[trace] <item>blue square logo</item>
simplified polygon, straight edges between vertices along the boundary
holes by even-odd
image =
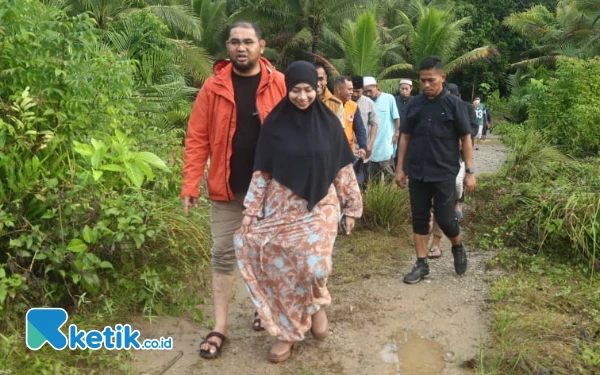
[[[68,342],[67,336],[59,330],[66,322],[68,318],[68,314],[63,308],[31,308],[26,315],[26,344],[29,349],[34,350],[39,350],[46,342],[56,350],[62,350],[67,346]]]

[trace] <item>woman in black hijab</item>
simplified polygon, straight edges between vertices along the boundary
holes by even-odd
[[[255,172],[244,203],[246,208],[242,228],[235,234],[234,243],[242,276],[248,287],[264,328],[277,338],[269,353],[269,360],[281,363],[289,358],[292,350],[309,329],[316,339],[324,339],[329,331],[325,309],[332,301],[325,284],[331,269],[331,255],[337,232],[340,215],[344,215],[346,234],[350,234],[356,219],[362,215],[362,199],[352,166],[353,155],[338,119],[317,97],[317,72],[311,63],[299,61],[290,65],[285,76],[288,95],[273,110],[266,119],[260,134],[255,161]]]

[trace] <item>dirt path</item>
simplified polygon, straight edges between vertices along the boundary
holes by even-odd
[[[361,277],[347,283],[335,278],[336,257],[334,253],[334,274],[329,284],[334,302],[328,311],[332,335],[327,339],[318,343],[309,335],[287,363],[276,365],[267,362],[267,353],[273,339],[266,332],[255,332],[250,329],[253,308],[242,282],[238,279],[231,308],[229,339],[219,360],[203,361],[198,355],[198,347],[202,336],[208,332],[207,328],[187,319],[166,318],[136,326],[144,337],[173,336],[174,351],[138,351],[135,365],[141,374],[156,375],[162,374],[293,375],[343,374],[438,375],[461,375],[474,374],[468,363],[477,359],[480,348],[486,342],[488,318],[486,303],[488,282],[493,276],[486,271],[485,263],[493,254],[470,248],[468,273],[462,277],[455,276],[450,251],[446,249],[441,259],[430,261],[431,278],[415,285],[404,284],[401,277],[412,265],[414,254],[410,238],[380,238],[389,242],[389,252],[395,252],[392,260],[377,272],[366,269]],[[505,148],[493,136],[475,153],[477,173],[496,171],[505,160]],[[353,251],[352,238],[341,238],[336,245],[337,252]],[[212,307],[204,306],[204,311],[209,315]],[[449,243],[446,239],[442,248],[449,249]],[[370,234],[375,242],[379,241],[377,235]]]

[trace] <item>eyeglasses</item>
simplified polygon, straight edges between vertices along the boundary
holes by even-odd
[[[237,39],[231,39],[233,40],[228,40],[226,43],[231,46],[235,48],[237,48],[241,45],[245,46],[246,47],[251,47],[256,43],[258,43],[258,41],[250,39],[246,39],[242,41],[241,41]]]

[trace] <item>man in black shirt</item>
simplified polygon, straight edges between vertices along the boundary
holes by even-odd
[[[234,194],[240,194],[245,195],[249,187],[253,172],[255,151],[261,128],[261,123],[256,105],[256,94],[261,78],[261,72],[253,76],[246,76],[238,75],[234,70],[232,73],[232,79],[236,106],[237,124],[232,143],[232,153],[230,163],[231,171],[229,180],[231,189]]]
[[[455,219],[454,205],[455,201],[455,180],[460,168],[459,159],[459,140],[462,141],[464,161],[466,165],[465,190],[470,193],[475,187],[475,178],[472,163],[471,131],[468,111],[458,98],[448,93],[443,86],[446,76],[443,62],[437,57],[427,57],[420,65],[420,83],[422,94],[415,97],[406,109],[405,120],[401,125],[401,135],[396,173],[396,183],[403,188],[408,181],[413,223],[413,233],[417,256],[417,260],[411,272],[404,276],[404,283],[416,283],[429,275],[427,244],[429,233],[430,211],[433,203],[435,217],[442,231],[451,240],[456,274],[463,275],[467,268],[467,259],[466,250],[461,240],[459,224]]]

